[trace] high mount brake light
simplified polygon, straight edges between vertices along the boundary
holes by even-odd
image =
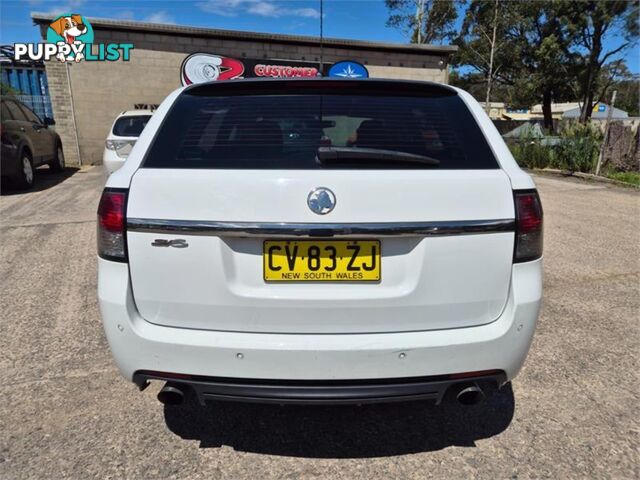
[[[114,189],[106,188],[103,192],[98,209],[98,218],[97,239],[98,255],[104,259],[122,262],[127,262],[126,244],[125,239],[127,190],[123,189]]]
[[[516,234],[514,256],[514,262],[524,262],[537,259],[542,256],[543,248],[543,213],[541,203],[537,191],[532,190],[514,192],[514,197],[516,217]]]

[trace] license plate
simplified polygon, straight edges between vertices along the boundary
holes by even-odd
[[[368,282],[381,280],[381,271],[380,240],[319,240],[283,241],[270,240],[263,243],[263,264],[264,280],[268,282],[286,281],[290,282],[319,281],[328,281],[332,282],[347,281]]]

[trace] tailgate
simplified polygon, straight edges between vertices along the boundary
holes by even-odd
[[[142,168],[132,178],[127,214],[129,225],[127,236],[132,286],[137,308],[146,321],[167,326],[212,330],[285,333],[347,333],[398,332],[465,327],[491,322],[499,316],[507,300],[513,255],[513,197],[508,177],[501,169],[471,170],[344,170],[203,170]],[[340,240],[362,238],[380,242],[380,278],[374,282],[265,282],[264,242],[271,240]],[[336,198],[335,209],[327,216],[315,215],[306,204],[309,193],[319,186],[330,188]],[[353,226],[375,224],[374,233],[353,235]],[[492,228],[465,229],[464,225],[500,225]],[[405,227],[400,235],[393,229]]]

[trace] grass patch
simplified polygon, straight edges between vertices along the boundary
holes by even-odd
[[[605,172],[604,175],[608,178],[635,185],[636,186],[640,187],[640,172],[616,172],[612,171],[610,172]]]

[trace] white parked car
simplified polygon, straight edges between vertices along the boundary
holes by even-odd
[[[121,112],[115,120],[108,136],[105,142],[105,149],[103,155],[103,164],[106,171],[110,174],[117,170],[123,165],[137,140],[154,112],[150,110],[133,110]]]
[[[98,210],[99,300],[104,326],[113,356],[122,374],[143,389],[152,379],[167,382],[158,397],[165,403],[180,403],[188,393],[202,402],[211,399],[289,403],[356,403],[452,397],[466,404],[481,401],[483,389],[504,385],[516,376],[526,357],[534,333],[542,295],[542,207],[532,179],[519,168],[497,130],[476,101],[465,91],[441,84],[406,81],[311,79],[307,80],[241,80],[194,85],[174,91],[160,106],[133,148],[126,164],[108,179]]]

